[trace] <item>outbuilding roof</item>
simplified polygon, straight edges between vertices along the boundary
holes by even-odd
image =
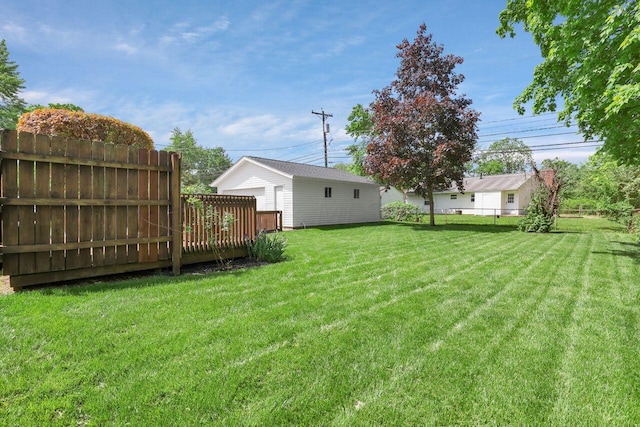
[[[489,175],[464,178],[464,192],[478,192],[501,191],[517,190],[526,182],[534,176],[530,173],[521,173],[519,174]],[[453,192],[459,192],[459,190],[455,184],[451,189],[444,191],[444,193]]]
[[[297,177],[320,179],[366,184],[377,184],[373,181],[367,178],[334,168],[324,167],[278,160],[264,158],[251,156],[244,156],[229,169],[222,174],[216,181],[220,179],[242,162],[248,161],[258,164],[292,178]]]

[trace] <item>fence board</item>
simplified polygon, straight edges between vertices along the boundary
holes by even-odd
[[[99,242],[105,240],[105,206],[92,206],[92,237],[93,241]],[[93,166],[93,174],[92,199],[104,199],[105,195],[105,167],[97,166]],[[93,248],[92,252],[93,258],[93,266],[97,267],[105,265],[105,248],[102,246]],[[95,141],[92,145],[92,159],[99,160],[104,160],[105,154],[105,144]]]
[[[35,244],[35,220],[34,205],[19,206],[19,219],[18,232],[19,244]],[[34,197],[35,193],[34,170],[34,161],[19,161],[18,170],[19,177],[18,182],[18,189],[19,197]],[[36,261],[35,254],[19,254],[20,274],[28,274],[36,272]],[[35,153],[35,140],[34,135],[26,133],[20,133],[18,138],[19,142],[18,146],[20,151],[31,154]]]
[[[93,222],[93,208],[88,206],[80,206],[79,211],[79,242],[87,242],[92,240]],[[92,170],[91,166],[79,166],[79,199],[86,199],[92,197]],[[77,268],[86,268],[92,266],[91,249],[79,249],[78,262]],[[91,159],[92,143],[88,141],[81,141],[79,149],[79,157],[83,159]]]
[[[276,231],[282,231],[282,211],[258,211],[256,214],[256,227],[258,231],[263,231],[267,232]]]
[[[114,227],[114,233],[118,239],[135,238],[139,236],[130,234],[128,213],[129,207],[119,206],[115,210],[116,215]],[[127,200],[134,197],[130,197],[129,190],[130,181],[129,176],[133,171],[121,168],[115,169],[116,181],[116,187],[113,193],[118,200]],[[128,256],[137,254],[137,245],[131,245],[120,245],[116,247],[117,261],[118,264],[125,264],[131,261]],[[117,145],[115,148],[116,161],[131,162],[129,147],[122,145]],[[136,209],[132,205],[131,209]]]
[[[85,141],[3,131],[0,155],[0,202],[2,206],[2,254],[4,258],[4,273],[10,275],[10,285],[16,287],[130,271],[170,267],[179,275],[181,263],[201,262],[246,255],[245,238],[255,235],[255,197],[206,195],[180,196],[180,158],[178,154]],[[197,203],[187,203],[187,198],[193,198]]]
[[[238,247],[245,247],[246,239],[255,237],[255,210],[256,202],[253,196],[207,195],[182,195],[183,211],[183,249],[186,254],[193,255],[216,251],[221,248]]]
[[[51,207],[40,205],[35,207],[35,244],[51,244]],[[50,170],[51,164],[47,162],[37,162],[35,165],[36,180],[35,187],[35,195],[37,198],[44,197],[49,197],[51,179]],[[42,272],[51,271],[51,253],[35,253],[35,272]],[[44,135],[37,135],[35,150],[38,155],[50,156],[50,142],[48,137]]]
[[[19,224],[19,206],[5,205],[2,209],[2,215],[3,219],[2,224],[3,229],[2,231],[3,245],[8,246],[19,245],[17,224]],[[11,159],[2,159],[1,165],[2,175],[2,197],[8,197],[17,198],[18,194],[18,171],[17,160]],[[3,274],[8,275],[19,274],[19,255],[3,255]],[[17,133],[3,130],[2,137],[2,151],[14,152],[17,151]]]
[[[77,243],[79,240],[79,207],[71,205],[66,207],[65,211],[66,215],[65,222],[65,227],[66,243]],[[65,177],[66,199],[77,200],[79,192],[79,166],[73,164],[65,165]],[[78,268],[79,264],[79,252],[76,248],[75,250],[66,250],[65,266],[65,270]],[[67,147],[66,152],[67,156],[77,158],[79,155],[79,149],[80,141],[69,139],[67,142]]]
[[[174,275],[179,275],[183,256],[182,234],[183,228],[181,205],[182,201],[180,194],[180,181],[181,159],[180,155],[173,152],[170,156],[171,170],[169,195],[171,203],[170,208],[170,217],[169,221],[170,227],[169,231],[172,235],[170,252],[172,261],[172,269]]]
[[[138,237],[144,238],[149,237],[149,206],[138,206]],[[143,171],[138,171],[138,199],[143,200],[149,200],[149,190],[148,186],[149,178],[149,172],[145,170]],[[143,263],[148,262],[149,258],[149,244],[138,244],[138,262]],[[145,150],[138,150],[138,163],[147,165],[149,161],[149,153]]]
[[[127,225],[126,229],[120,230],[123,234],[133,241],[139,237],[138,226],[138,206],[131,206],[119,213],[126,216],[126,221],[123,217],[123,223]],[[126,198],[129,200],[138,200],[138,171],[131,169],[126,171]],[[129,244],[126,249],[126,259],[128,263],[138,263],[138,244]],[[138,158],[138,150],[133,148],[127,148],[126,152],[130,163],[139,163]]]
[[[158,222],[159,232],[158,230],[159,236],[172,236],[169,229],[169,219],[170,205],[159,207],[159,217]],[[158,200],[169,200],[170,194],[169,186],[170,184],[170,172],[160,172],[158,180]],[[158,254],[159,260],[165,260],[169,259],[169,242],[159,243]],[[170,160],[169,153],[165,151],[159,151],[159,164],[162,166],[170,166]]]
[[[148,233],[149,237],[159,237],[159,206],[155,205],[153,206],[149,206],[148,229]],[[159,194],[159,172],[155,170],[148,171],[149,193],[149,200],[158,200]],[[154,262],[158,261],[158,244],[149,244],[148,262]],[[159,166],[159,158],[158,151],[152,150],[147,153],[149,153],[149,165],[155,166]]]
[[[65,206],[51,206],[50,210],[51,214],[51,242],[54,244],[65,242]],[[65,199],[65,169],[64,165],[57,163],[51,163],[51,188],[50,197],[54,199]],[[62,249],[57,251],[52,251],[50,265],[52,271],[64,270],[65,266],[65,253]],[[54,136],[51,140],[51,146],[50,151],[53,156],[65,156],[66,141],[62,138]]]
[[[117,233],[118,222],[120,218],[119,210],[124,210],[125,224],[126,222],[126,207],[105,206],[105,223],[104,238],[111,241],[121,237]],[[118,198],[118,191],[122,185],[118,179],[120,171],[113,167],[105,168],[105,198],[112,200]],[[114,161],[126,161],[128,157],[125,150],[125,156],[118,156],[117,149],[125,146],[118,146],[111,144],[105,144],[105,161],[109,162]],[[116,252],[117,248],[114,244],[105,246],[104,265],[114,265],[119,261]],[[126,184],[126,170],[123,171]],[[121,247],[126,249],[126,246]]]

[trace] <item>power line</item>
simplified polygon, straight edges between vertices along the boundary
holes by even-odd
[[[481,135],[479,135],[479,138],[486,137],[502,135],[510,134],[515,133],[525,133],[538,131],[545,130],[567,127],[561,124],[560,125],[556,125],[552,126],[535,128],[523,129],[516,129],[508,131],[505,131],[497,133]]]
[[[520,120],[530,118],[535,118],[552,115],[556,115],[558,113],[554,112],[547,112],[549,113],[535,114],[527,116],[521,116],[513,118],[503,119],[485,122],[482,122],[486,124],[499,123],[511,121]]]
[[[526,136],[522,136],[515,139],[523,139],[542,138],[552,136],[570,135],[570,134],[574,135],[578,132],[569,131],[571,132],[566,132],[547,134],[534,135]],[[488,142],[486,141],[478,141],[481,142]]]

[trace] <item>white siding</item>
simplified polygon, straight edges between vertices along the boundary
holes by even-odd
[[[391,203],[399,201],[401,202],[405,201],[403,193],[394,187],[387,189],[383,187],[381,190],[381,207]]]
[[[375,184],[365,184],[304,178],[295,177],[293,185],[294,189],[293,216],[293,227],[297,228],[309,226],[371,222],[380,221],[380,199],[379,186]],[[325,187],[331,187],[331,197],[325,197]],[[354,189],[360,189],[360,198],[354,198]]]
[[[254,196],[256,199],[256,210],[260,211],[263,210],[267,210],[266,205],[265,188],[264,187],[260,188],[236,189],[228,190],[223,193],[218,193],[223,194],[245,196]]]
[[[230,194],[247,195],[246,190],[253,189],[262,189],[257,191],[262,191],[264,202],[262,206],[258,205],[257,210],[283,210],[283,226],[289,228],[293,227],[292,211],[292,184],[291,179],[284,175],[254,164],[249,162],[238,165],[234,172],[229,174],[217,183],[218,193],[223,194]]]
[[[490,215],[501,214],[502,204],[502,192],[497,191],[495,192],[479,192],[475,193],[475,204],[476,214],[481,215]],[[506,199],[506,193],[505,195],[505,201]],[[515,189],[513,192],[515,193]]]
[[[473,202],[471,202],[471,193],[466,193],[462,194],[458,193],[436,193],[434,196],[434,209],[435,213],[453,213],[454,211],[461,210],[466,214],[473,214]],[[429,206],[424,203],[425,199],[415,195],[410,195],[407,200],[407,203],[413,204],[421,209],[425,212],[429,212]],[[457,197],[455,199],[451,199],[451,194],[453,194]]]
[[[424,199],[420,197],[413,194],[408,194],[410,195],[407,195],[406,203],[411,204],[416,206],[420,209],[426,212],[430,211],[429,210],[429,206],[424,204]]]

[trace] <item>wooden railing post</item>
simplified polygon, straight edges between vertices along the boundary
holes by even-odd
[[[174,275],[180,275],[181,261],[183,227],[181,215],[182,210],[181,205],[180,182],[180,172],[181,159],[179,153],[171,153],[171,164],[172,168],[171,177],[171,219],[172,247],[172,270]]]

